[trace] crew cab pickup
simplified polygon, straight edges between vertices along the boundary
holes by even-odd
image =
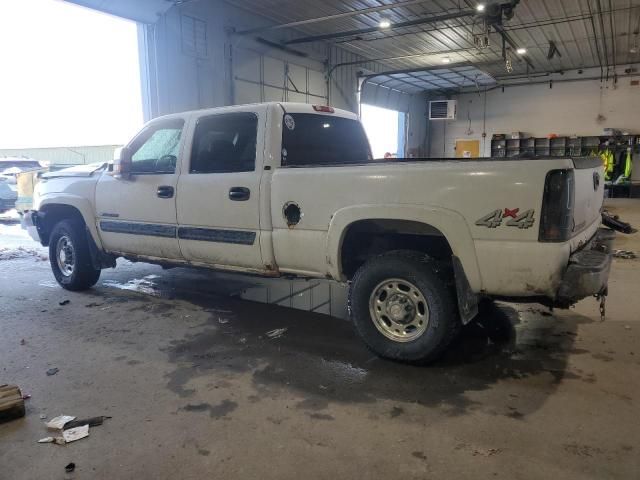
[[[484,297],[535,301],[565,308],[585,297],[606,295],[614,231],[601,228],[604,180],[602,162],[596,158],[476,159],[373,159],[366,135],[356,115],[329,107],[287,103],[269,103],[186,112],[154,119],[123,149],[114,164],[86,166],[44,175],[34,194],[34,209],[25,215],[25,224],[34,238],[49,246],[52,271],[62,288],[84,290],[96,284],[102,268],[114,267],[117,256],[166,266],[187,265],[273,277],[284,276],[325,278],[349,283],[349,311],[358,333],[373,351],[388,358],[415,363],[429,362],[443,352],[461,326],[476,316],[479,302]]]

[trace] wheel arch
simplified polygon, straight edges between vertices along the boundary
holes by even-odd
[[[70,195],[62,196],[58,196],[49,198],[45,197],[41,199],[38,209],[38,229],[43,245],[48,245],[50,233],[55,224],[66,218],[75,218],[83,221],[94,243],[98,249],[102,250],[102,243],[99,236],[94,219],[93,210],[88,200],[84,198]]]
[[[365,205],[344,208],[335,213],[330,222],[327,240],[327,257],[331,277],[344,281],[349,279],[349,269],[344,269],[343,249],[353,231],[365,222],[372,226],[380,227],[384,232],[402,232],[407,235],[421,235],[434,239],[441,238],[439,248],[448,247],[452,257],[457,257],[472,290],[477,292],[481,291],[481,279],[473,240],[464,217],[457,212],[439,207],[425,207],[410,205]]]

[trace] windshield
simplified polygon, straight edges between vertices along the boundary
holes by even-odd
[[[349,164],[366,163],[372,159],[369,143],[360,122],[355,120],[327,115],[309,114],[301,114],[286,114],[283,119],[282,158],[282,166],[291,166],[340,165]]]

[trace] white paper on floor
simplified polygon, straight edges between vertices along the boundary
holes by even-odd
[[[63,431],[63,437],[66,443],[68,443],[76,441],[89,436],[89,424],[74,428]]]

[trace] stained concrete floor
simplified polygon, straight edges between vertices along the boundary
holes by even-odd
[[[16,383],[29,395],[26,418],[0,425],[0,479],[116,478],[121,479],[190,479],[377,478],[640,479],[639,345],[640,333],[640,260],[615,260],[606,322],[600,321],[595,300],[585,300],[572,310],[549,313],[540,306],[500,304],[487,310],[468,328],[443,360],[423,369],[377,359],[362,346],[346,320],[229,298],[235,285],[208,272],[122,263],[118,269],[105,271],[97,287],[86,293],[69,293],[58,287],[34,243],[28,251],[0,258],[0,383]],[[112,416],[102,426],[91,428],[89,438],[64,446],[35,443],[48,434],[39,415]],[[0,246],[28,244],[11,221],[0,223]],[[615,201],[613,207],[616,212],[640,225],[640,201]],[[620,248],[640,251],[638,235],[619,240]],[[281,337],[271,338],[265,333],[286,327]],[[64,465],[75,461],[76,473],[65,474]],[[60,370],[55,376],[45,375],[52,366]]]

